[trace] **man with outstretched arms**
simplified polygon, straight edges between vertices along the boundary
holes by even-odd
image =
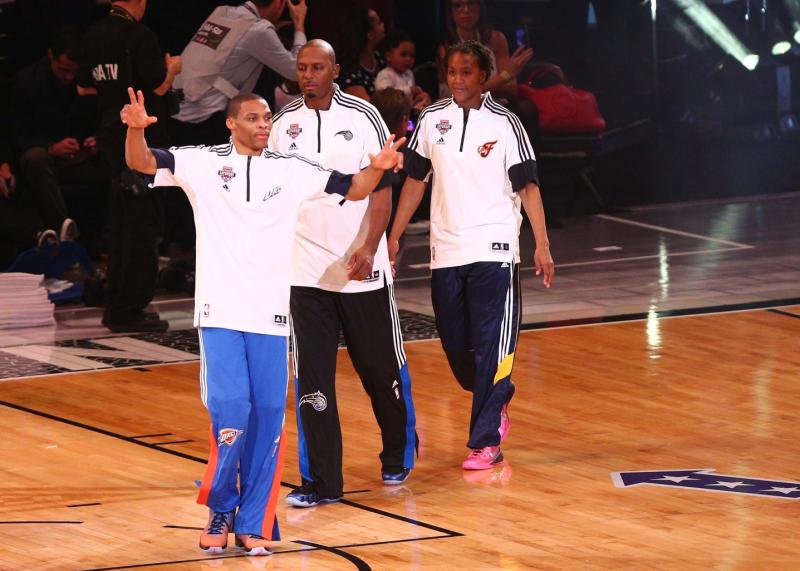
[[[230,101],[226,123],[231,133],[230,143],[218,146],[148,149],[143,129],[157,120],[146,113],[142,93],[129,91],[131,103],[123,108],[121,116],[127,126],[126,159],[130,168],[155,177],[155,185],[181,186],[193,207],[197,233],[197,277],[194,324],[199,330],[201,350],[201,397],[211,416],[210,457],[197,501],[209,506],[209,520],[200,537],[200,547],[209,552],[221,552],[227,545],[228,532],[235,532],[237,544],[250,555],[269,554],[269,540],[280,539],[275,512],[285,440],[283,425],[288,372],[289,269],[297,215],[304,200],[328,193],[350,200],[363,199],[376,187],[387,169],[399,168],[398,145],[392,138],[370,159],[370,165],[355,176],[328,170],[306,159],[278,154],[265,149],[272,115],[266,102],[255,94],[240,94]]]

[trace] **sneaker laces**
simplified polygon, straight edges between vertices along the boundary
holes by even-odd
[[[315,484],[312,480],[304,483],[298,488],[294,490],[293,494],[304,495],[310,495],[316,491]]]
[[[478,458],[490,460],[494,458],[494,454],[492,452],[491,447],[486,447],[479,449],[473,449],[468,458]]]
[[[228,523],[228,519],[230,512],[214,512],[211,522],[208,529],[208,534],[214,534],[214,535],[223,533],[223,529]]]

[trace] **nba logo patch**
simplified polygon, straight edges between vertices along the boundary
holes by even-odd
[[[509,243],[492,242],[491,247],[491,251],[497,253],[510,252],[510,247]]]
[[[227,166],[223,166],[221,170],[218,171],[218,174],[222,180],[226,183],[233,179],[236,175],[232,167]]]
[[[289,136],[293,139],[297,138],[302,131],[302,128],[300,128],[299,124],[290,124],[290,125],[286,132]]]
[[[449,122],[449,120],[442,119],[436,126],[437,130],[443,135],[447,133],[452,127],[452,126]]]
[[[210,316],[210,304],[204,304],[203,309],[203,316],[207,318]]]
[[[219,430],[218,437],[218,444],[223,445],[232,446],[239,435],[243,434],[243,430],[235,429],[225,428]]]

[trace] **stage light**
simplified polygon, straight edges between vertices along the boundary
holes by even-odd
[[[773,44],[771,51],[772,55],[777,56],[782,55],[788,53],[791,49],[791,43],[785,40],[781,40]]]
[[[673,0],[678,7],[700,28],[724,51],[736,59],[747,69],[753,71],[759,63],[759,57],[750,51],[712,11],[703,3],[699,0]]]
[[[755,70],[759,63],[760,59],[759,55],[753,54],[746,54],[739,62],[747,69],[751,71]]]
[[[800,24],[799,24],[795,22],[794,24],[795,30],[793,37],[794,41],[799,44],[800,44]]]

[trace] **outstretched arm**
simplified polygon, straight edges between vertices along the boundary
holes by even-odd
[[[152,175],[156,174],[157,166],[155,157],[148,147],[144,135],[145,128],[158,121],[156,117],[148,116],[144,103],[144,96],[141,90],[136,93],[129,87],[128,92],[131,101],[122,108],[120,115],[122,122],[128,126],[125,147],[125,156],[128,167],[142,173]]]
[[[351,185],[345,198],[349,200],[361,200],[374,190],[380,181],[385,171],[391,169],[397,172],[402,169],[403,161],[402,154],[397,151],[405,142],[406,138],[404,137],[394,143],[394,135],[390,135],[380,152],[376,155],[369,155],[371,164],[353,177]]]

